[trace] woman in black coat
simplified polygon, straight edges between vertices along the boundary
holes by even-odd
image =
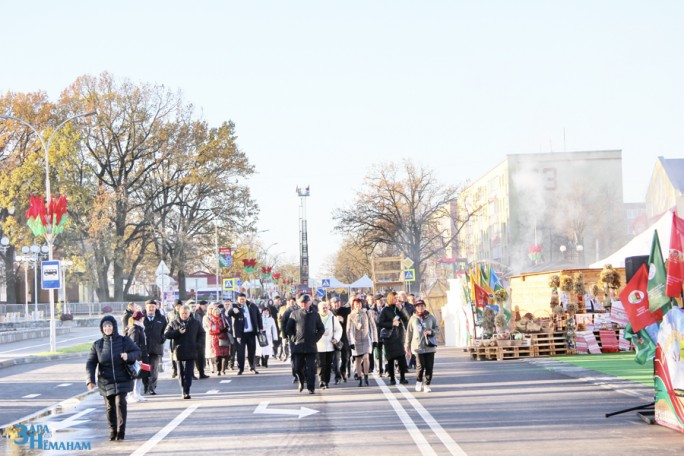
[[[165,338],[173,341],[174,352],[177,366],[178,375],[183,397],[185,399],[190,399],[190,388],[193,380],[194,364],[197,357],[197,352],[200,341],[204,340],[205,334],[200,322],[193,318],[190,314],[190,310],[189,306],[185,305],[180,308],[179,318],[172,321],[167,327],[165,334]]]
[[[387,304],[381,311],[378,321],[378,326],[380,330],[379,336],[382,340],[388,365],[391,386],[396,384],[394,362],[396,360],[399,367],[401,384],[408,384],[405,375],[407,371],[407,364],[406,355],[404,347],[405,327],[408,321],[408,315],[397,301],[397,292],[390,292],[387,296]],[[383,339],[383,334],[387,334],[389,337]]]
[[[150,364],[148,346],[144,323],[145,315],[140,311],[135,311],[131,317],[127,327],[127,334],[131,339],[141,350],[141,363]],[[143,402],[147,400],[142,396],[143,390],[143,382],[148,376],[148,372],[141,370],[139,375],[134,381],[133,391],[127,397],[127,402]]]
[[[141,359],[141,350],[129,337],[118,334],[116,318],[107,314],[100,322],[100,327],[103,337],[93,343],[86,365],[87,375],[87,386],[91,391],[95,386],[95,376],[97,367],[97,386],[105,401],[107,416],[110,428],[110,440],[124,440],[125,434],[127,410],[126,394],[133,390],[133,382],[126,369],[125,364],[132,364]]]

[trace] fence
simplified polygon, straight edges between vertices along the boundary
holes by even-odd
[[[115,315],[119,314],[123,314],[129,301],[125,302],[73,303],[67,303],[63,304],[63,313],[70,313],[76,316],[96,316],[105,313],[103,309],[108,306],[112,310],[108,312]],[[10,319],[25,319],[26,304],[0,304],[0,315],[8,317]],[[50,312],[49,303],[37,303],[38,315],[38,319],[49,318]],[[35,304],[29,303],[28,308],[30,319],[33,319],[33,315],[36,308]],[[144,308],[144,302],[135,302]]]

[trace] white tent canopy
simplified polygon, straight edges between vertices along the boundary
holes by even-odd
[[[351,288],[371,288],[373,287],[373,283],[371,279],[366,275],[365,275],[348,286]]]
[[[657,230],[663,258],[668,258],[672,221],[672,212],[668,211],[659,218],[660,219],[643,232],[636,236],[624,246],[611,255],[590,265],[591,268],[603,268],[605,264],[610,264],[614,267],[625,267],[625,258],[634,256],[645,255],[649,255],[651,248],[654,231]]]
[[[349,288],[350,286],[351,285],[347,284],[341,282],[337,279],[336,278],[331,276],[325,280],[329,280],[330,284],[330,288]]]

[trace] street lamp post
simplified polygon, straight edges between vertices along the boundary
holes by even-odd
[[[0,115],[0,119],[7,120],[13,120],[22,124],[31,129],[36,135],[39,140],[44,151],[45,168],[46,205],[49,209],[51,200],[50,174],[49,169],[49,151],[52,141],[59,130],[66,124],[71,121],[81,117],[90,117],[96,115],[97,111],[90,112],[71,116],[59,124],[50,135],[46,144],[41,131],[40,133],[33,125],[22,119],[9,114],[4,115]],[[56,331],[55,310],[54,295],[53,290],[49,290],[50,316],[50,352],[56,352]],[[52,224],[46,226],[47,230],[45,237],[48,249],[48,259],[53,261],[53,248],[54,236],[52,232]]]

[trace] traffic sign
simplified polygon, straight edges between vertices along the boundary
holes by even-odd
[[[406,282],[411,282],[415,281],[415,269],[406,269],[404,270],[403,271],[403,280]]]
[[[226,291],[230,291],[235,290],[235,279],[233,278],[226,278],[228,279],[223,279],[223,290]]]
[[[163,260],[161,260],[156,270],[156,274],[157,276],[161,276],[167,274],[169,274],[170,270],[169,269]]]
[[[326,293],[324,289],[322,288],[318,288],[316,292],[317,297],[321,298],[325,297]]]
[[[330,288],[330,284],[331,280],[329,279],[322,279],[322,288]]]
[[[403,262],[402,262],[404,269],[410,269],[414,264],[414,263],[409,257],[405,257],[407,258],[404,258]]]
[[[54,261],[41,261],[41,275],[42,289],[61,289],[61,265],[60,261],[56,260]]]

